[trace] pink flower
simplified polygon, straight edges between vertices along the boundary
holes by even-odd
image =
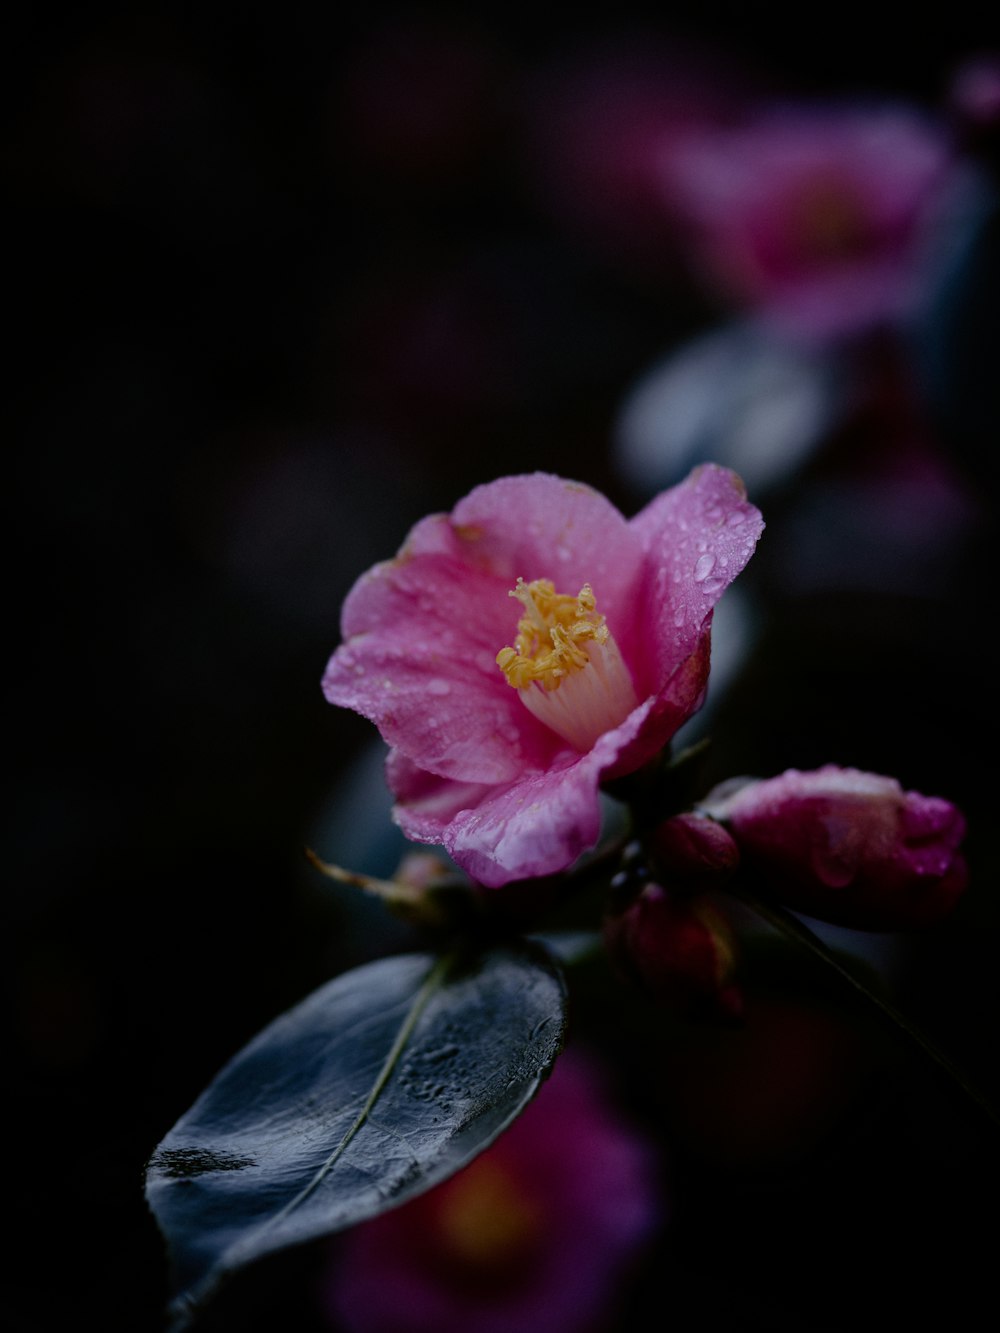
[[[371,718],[392,747],[386,771],[397,802],[394,815],[408,838],[442,845],[471,876],[487,887],[558,872],[596,842],[600,831],[599,787],[603,780],[633,771],[657,753],[703,702],[708,678],[712,608],[749,558],[763,525],[735,474],[705,465],[628,521],[603,496],[584,485],[542,473],[504,478],[475,489],[448,515],[431,515],[415,526],[397,557],[363,574],[346,599],[342,616],[343,645],[331,657],[322,685],[328,699]]]
[[[664,189],[668,197],[690,220],[695,250],[723,298],[759,310],[797,332],[825,336],[858,332],[876,323],[903,316],[917,296],[929,220],[956,168],[945,130],[904,107],[871,108],[849,105],[812,108],[791,106],[765,111],[743,127],[695,136],[665,152]]]
[[[356,1228],[344,1238],[328,1288],[327,1302],[332,1316],[349,1333],[567,1333],[594,1329],[614,1308],[629,1269],[659,1219],[661,1205],[656,1185],[657,1163],[650,1148],[610,1109],[592,1067],[567,1051],[531,1105],[494,1144],[455,1177],[413,1201]]]
[[[731,792],[725,783],[700,804],[705,811],[726,824],[740,848],[742,865],[755,868],[782,902],[819,919],[859,929],[893,930],[927,926],[949,913],[967,884],[967,866],[958,849],[967,829],[961,812],[947,800],[904,791],[894,778],[829,765],[812,772],[789,771],[773,779],[748,783]]]

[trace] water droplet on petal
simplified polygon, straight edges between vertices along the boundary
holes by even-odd
[[[695,566],[693,577],[696,582],[703,582],[709,575],[715,567],[716,559],[713,553],[706,553],[699,558]]]
[[[441,697],[448,695],[451,687],[449,682],[443,679],[435,678],[430,681],[426,687],[428,692],[433,695]]]

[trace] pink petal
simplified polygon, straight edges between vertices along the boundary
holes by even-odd
[[[460,812],[477,807],[496,787],[488,783],[463,783],[440,777],[418,767],[397,749],[391,749],[386,759],[386,780],[398,803],[392,815],[407,837],[418,842],[444,845],[446,827]]]
[[[407,838],[441,844],[473,880],[492,888],[515,880],[541,876],[565,869],[583,851],[595,845],[600,832],[599,775],[590,754],[561,769],[536,772],[506,786],[473,787],[415,773],[397,794],[402,797],[393,814]],[[397,756],[394,767],[397,778],[403,768]],[[422,794],[414,799],[405,799],[417,788]]]
[[[611,620],[627,611],[642,574],[643,549],[625,518],[602,494],[583,484],[542,473],[528,475],[503,478],[473,490],[453,511],[452,519],[474,548],[478,566],[493,571],[511,588],[519,575],[529,582],[537,578],[551,578],[558,590],[576,593],[588,581],[594,590],[599,611]],[[518,617],[508,612],[504,622],[513,631]],[[612,623],[612,632],[618,637],[619,627]]]
[[[511,786],[493,791],[477,808],[460,812],[445,829],[445,849],[475,880],[492,888],[514,880],[543,876],[566,868],[585,850],[595,846],[600,833],[599,770],[590,753],[562,769],[532,774]]]
[[[657,696],[655,725],[660,744],[670,737],[662,732],[679,724],[700,706],[707,679],[707,656],[712,610],[721,595],[748,562],[764,525],[759,511],[747,501],[741,480],[734,473],[713,464],[696,468],[684,482],[659,495],[630,524],[642,540],[646,551],[646,577],[642,592],[640,622],[644,648],[632,658],[641,663],[646,675],[635,682],[640,695],[649,691]]]
[[[408,838],[441,845],[474,880],[493,888],[518,879],[543,876],[563,870],[598,841],[601,819],[599,785],[603,774],[613,767],[619,753],[630,745],[643,728],[652,701],[645,702],[620,727],[600,738],[590,753],[573,758],[567,755],[547,771],[527,772],[510,785],[457,784],[422,771],[397,751],[390,754],[386,774],[398,802],[393,816]]]

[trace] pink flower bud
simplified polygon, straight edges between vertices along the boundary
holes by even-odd
[[[756,870],[783,903],[817,918],[857,929],[894,930],[922,927],[940,920],[952,909],[967,883],[967,866],[958,849],[967,828],[959,809],[943,799],[904,791],[894,778],[828,765],[811,773],[791,770],[771,780],[750,782],[735,789],[728,783],[710,793],[702,808],[727,825],[739,846],[743,864]]]
[[[656,884],[648,884],[623,912],[607,917],[603,933],[610,954],[619,971],[650,996],[688,1017],[737,1017],[742,1009],[742,995],[732,980],[736,954],[734,937],[721,913],[708,904],[703,894],[693,898],[675,894]]]
[[[687,812],[666,820],[655,829],[649,840],[648,851],[659,877],[671,883],[703,887],[726,878],[736,867],[739,861],[739,849],[728,831],[717,821],[702,814]]]

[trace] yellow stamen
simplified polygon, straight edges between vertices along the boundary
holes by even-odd
[[[536,681],[548,692],[557,689],[563,678],[572,671],[583,669],[591,659],[583,645],[589,642],[606,643],[609,635],[604,616],[597,613],[594,595],[589,584],[585,584],[577,597],[557,593],[551,581],[542,579],[526,584],[523,578],[518,578],[516,587],[508,594],[520,601],[526,610],[517,625],[516,649],[505,647],[495,658],[512,686],[521,689]]]
[[[523,1262],[539,1239],[542,1217],[536,1203],[504,1167],[487,1157],[478,1159],[443,1187],[438,1197],[437,1230],[447,1254],[470,1270],[479,1270],[483,1273],[509,1271],[519,1262]]]
[[[586,583],[576,597],[557,593],[551,580],[539,579],[528,584],[521,577],[510,594],[522,603],[524,613],[518,622],[515,647],[506,646],[495,657],[509,684],[520,691],[520,698],[534,715],[581,751],[589,750],[600,735],[620,724],[638,702],[631,678],[603,615],[598,613],[592,587]]]

